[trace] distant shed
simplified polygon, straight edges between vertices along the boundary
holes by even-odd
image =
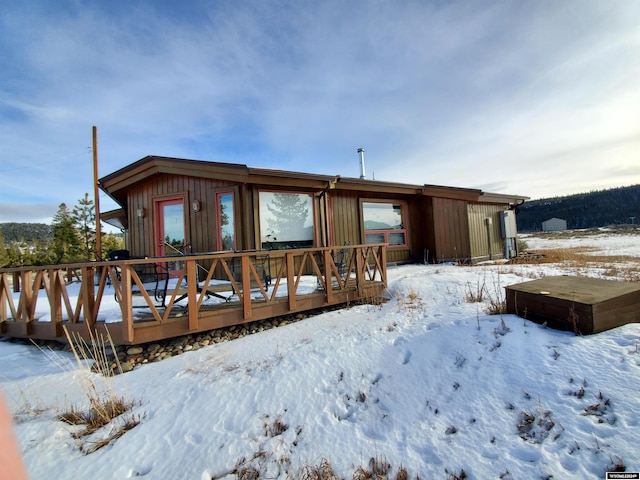
[[[542,231],[563,231],[567,230],[567,221],[563,219],[555,218],[555,217],[542,222]]]
[[[629,323],[640,323],[640,284],[636,283],[597,279],[584,277],[556,276],[522,283],[506,287],[507,312],[538,322],[547,322],[550,327],[586,334],[597,333]]]

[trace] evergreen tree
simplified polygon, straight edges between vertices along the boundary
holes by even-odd
[[[9,265],[9,255],[4,243],[3,237],[0,234],[0,269]]]
[[[9,267],[18,267],[24,265],[24,258],[21,252],[17,242],[11,242],[7,248],[6,248],[8,264]]]
[[[52,248],[52,241],[34,241],[31,247],[31,257],[32,265],[50,265],[55,263],[55,255]]]
[[[89,261],[95,258],[95,253],[96,235],[95,230],[92,228],[95,224],[95,211],[93,201],[89,199],[88,193],[85,193],[84,198],[80,199],[77,204],[73,209],[71,217],[77,229],[77,235],[81,242],[81,247],[82,255],[85,260]]]
[[[75,226],[75,222],[71,213],[65,203],[62,203],[52,221],[53,233],[53,253],[55,263],[71,262],[79,260],[81,249],[81,242],[78,236]]]
[[[308,216],[308,212],[307,203],[305,197],[301,195],[284,193],[275,193],[271,202],[266,207],[273,216],[268,222],[271,229],[279,240],[302,240],[302,238],[298,238],[303,230],[305,222]]]
[[[116,250],[121,250],[125,248],[124,239],[124,235],[120,234],[107,233],[102,235],[102,246],[103,252],[107,253]],[[102,258],[106,258],[106,255],[103,255]]]

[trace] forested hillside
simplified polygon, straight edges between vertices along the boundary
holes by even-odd
[[[627,187],[623,187],[568,196],[548,198],[526,202],[520,207],[517,217],[518,230],[523,232],[541,230],[542,222],[554,217],[566,220],[568,229],[603,227],[608,225],[635,224],[640,223],[640,184]]]
[[[52,239],[52,228],[50,225],[39,223],[18,223],[12,222],[10,223],[0,223],[0,235],[5,243],[18,242],[22,242],[22,241],[30,243],[37,242],[45,242]]]

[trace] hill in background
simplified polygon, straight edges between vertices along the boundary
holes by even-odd
[[[640,185],[630,186],[560,197],[555,197],[529,201],[520,206],[517,217],[518,231],[537,231],[542,229],[542,222],[552,218],[559,218],[567,221],[567,229],[593,228],[611,225],[617,225],[636,224],[640,223]]]
[[[0,223],[0,235],[6,244],[7,243],[24,241],[30,243],[37,242],[41,243],[52,239],[52,228],[50,225],[39,223],[19,223],[12,222],[8,223]]]

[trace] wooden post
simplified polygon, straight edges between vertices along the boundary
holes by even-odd
[[[13,275],[13,289],[14,293],[19,293],[21,288],[20,279],[20,273],[14,270]]]
[[[0,276],[0,325],[8,319],[7,314],[7,303],[10,293],[6,274],[2,273]],[[2,333],[4,329],[0,328],[0,333]]]
[[[295,281],[294,277],[295,271],[294,257],[292,252],[287,252],[286,255],[287,281],[288,299],[289,307],[290,312],[296,309],[296,302]]]
[[[386,247],[387,246],[383,245],[379,247],[380,257],[381,279],[385,289],[388,285],[387,280],[387,264]]]
[[[96,235],[95,256],[98,261],[102,260],[101,239],[100,209],[99,198],[98,164],[97,132],[97,127],[93,125],[93,158],[94,190],[94,202],[96,226]]]
[[[364,295],[365,277],[366,260],[364,257],[364,247],[359,247],[353,251],[356,256],[356,279],[357,291],[358,299],[362,299]]]
[[[87,266],[83,266],[81,269],[81,285],[83,301],[83,308],[85,325],[90,329],[93,330],[94,326],[94,314],[95,304],[94,289],[94,268]]]
[[[186,264],[187,290],[188,312],[188,327],[190,331],[198,330],[198,312],[197,289],[197,280],[198,282],[196,267],[196,261],[187,259]]]
[[[56,337],[62,335],[62,300],[61,295],[62,287],[60,283],[62,277],[58,274],[59,270],[52,268],[48,270],[49,282],[49,297],[51,317],[51,332]]]
[[[252,317],[251,298],[251,291],[250,293],[251,285],[250,260],[249,256],[242,256],[241,259],[242,285],[243,295],[244,319],[249,319]]]
[[[332,273],[332,267],[334,264],[333,258],[330,250],[324,250],[323,253],[324,259],[323,257],[324,271],[323,273],[324,277],[326,298],[328,305],[333,303]]]
[[[18,320],[23,321],[23,334],[27,335],[31,333],[31,320],[29,317],[29,312],[31,311],[31,307],[33,295],[32,271],[28,270],[20,272],[20,280],[22,287],[18,308]]]
[[[127,264],[123,264],[121,268],[121,300],[122,322],[122,335],[125,341],[129,344],[134,344],[133,313],[131,283],[131,266]]]

